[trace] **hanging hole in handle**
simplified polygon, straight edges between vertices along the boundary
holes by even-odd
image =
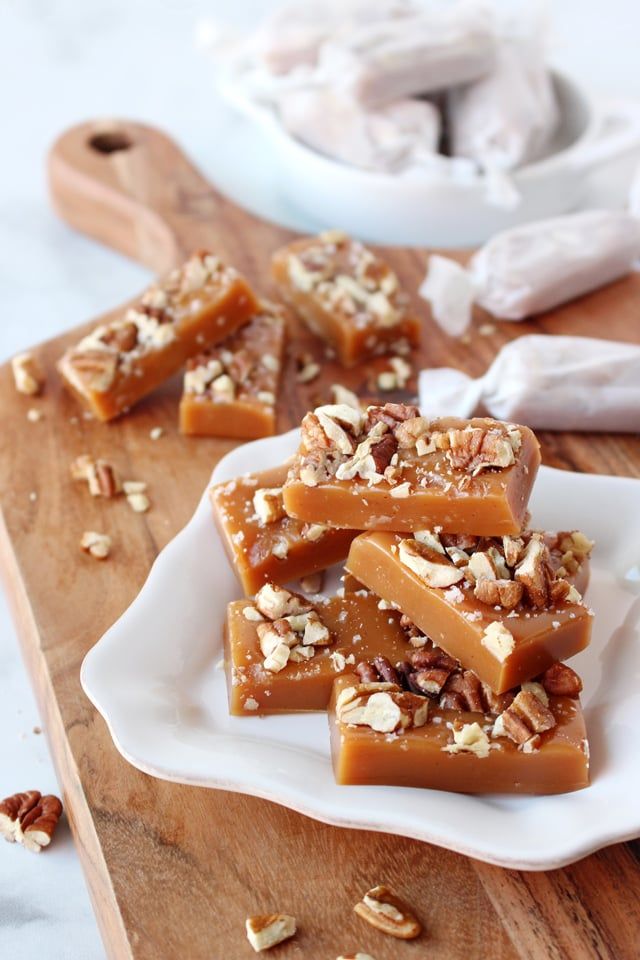
[[[108,155],[117,152],[123,151],[131,148],[133,144],[129,137],[122,131],[107,131],[95,134],[88,141],[90,148],[101,154]]]

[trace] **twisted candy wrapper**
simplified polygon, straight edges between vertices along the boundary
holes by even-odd
[[[426,417],[452,416],[469,417],[477,413],[488,414],[498,419],[512,421],[540,429],[590,431],[635,432],[640,430],[640,346],[590,338],[562,336],[531,335],[518,338],[502,348],[484,375],[476,380],[456,369],[444,368],[421,371],[419,379],[420,408]]]

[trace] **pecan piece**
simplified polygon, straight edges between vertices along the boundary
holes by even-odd
[[[378,885],[367,892],[362,899],[354,908],[355,913],[375,928],[398,939],[413,939],[420,935],[422,929],[421,924],[405,903],[392,891],[384,885]]]
[[[247,938],[255,952],[261,952],[271,948],[295,935],[296,931],[296,921],[293,916],[284,914],[256,915],[246,919],[245,925]]]
[[[476,582],[474,589],[474,596],[483,603],[494,606],[498,605],[506,609],[513,609],[518,606],[522,598],[524,588],[522,582],[500,579],[489,579],[481,576]]]
[[[554,727],[556,723],[554,714],[536,693],[529,689],[522,689],[514,699],[510,706],[499,715],[494,726],[494,736],[507,735],[515,742],[521,746],[527,745],[530,749],[538,744],[537,735]]]
[[[565,664],[558,662],[549,667],[541,676],[540,681],[546,692],[553,696],[562,696],[577,699],[581,692],[583,687],[582,680],[574,670]]]
[[[395,430],[400,425],[415,418],[419,417],[420,413],[418,408],[412,405],[396,403],[385,403],[387,404],[376,406],[371,406],[367,408],[364,428],[367,432],[373,428],[379,422],[386,424],[391,430]]]
[[[549,549],[539,535],[532,536],[514,573],[514,578],[522,584],[529,604],[534,608],[541,609],[548,607],[552,602],[552,593],[551,586],[555,578],[551,563]]]
[[[109,327],[100,338],[107,345],[115,348],[118,352],[127,353],[134,349],[138,341],[138,329],[133,322],[127,321],[121,325]]]
[[[387,658],[383,656],[376,656],[373,660],[373,665],[378,674],[379,678],[387,682],[400,685],[400,678],[398,672]]]
[[[68,361],[74,372],[78,374],[89,390],[100,393],[108,390],[114,381],[117,369],[118,359],[118,353],[108,350],[91,349],[83,351],[73,351],[69,356]]]
[[[32,353],[27,351],[12,357],[11,364],[16,390],[23,395],[34,396],[41,392],[45,382],[44,372],[36,358]]]
[[[429,586],[436,588],[446,588],[464,579],[464,573],[454,565],[448,557],[414,539],[405,539],[400,541],[398,548],[398,556],[402,564],[407,567],[418,576]]]
[[[446,451],[447,458],[454,469],[463,470],[475,476],[484,469],[493,468],[504,469],[515,462],[514,449],[510,440],[500,429],[487,429],[483,427],[468,427],[464,429],[451,429],[443,433],[433,433],[433,439],[437,448]]]
[[[356,665],[355,672],[363,683],[375,683],[381,678],[375,666],[371,663],[366,661],[362,661]]]

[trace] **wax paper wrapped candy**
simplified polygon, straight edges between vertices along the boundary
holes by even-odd
[[[426,100],[400,100],[376,109],[366,109],[352,98],[328,88],[309,87],[291,91],[282,97],[279,105],[281,120],[290,133],[311,147],[342,162],[370,170],[397,171],[437,151],[440,133],[440,115],[435,106]]]
[[[487,176],[488,200],[502,206],[515,206],[520,198],[508,174],[517,167],[540,158],[549,146],[559,120],[559,112],[550,72],[545,65],[542,44],[537,38],[511,38],[499,44],[495,65],[490,73],[470,84],[453,89],[448,95],[447,113],[450,151],[453,155],[467,157],[476,161]]]
[[[278,75],[285,74],[302,66],[316,67],[320,46],[331,38],[353,34],[359,27],[380,23],[385,24],[415,16],[419,8],[410,0],[296,0],[279,5],[253,33],[243,45],[245,55],[257,59],[270,73]]]
[[[499,319],[516,321],[551,309],[613,281],[629,273],[640,256],[640,220],[623,211],[592,210],[527,224],[497,234],[473,256],[466,268],[442,257],[431,257],[427,276],[420,290],[421,295],[431,303],[434,318],[450,335],[459,336],[471,320],[471,306],[474,301]]]
[[[640,346],[590,338],[562,336],[532,335],[517,338],[502,348],[484,376],[474,380],[457,369],[445,368],[421,371],[419,378],[420,407],[423,415],[430,417],[448,416],[469,417],[475,414],[487,414],[498,419],[518,422],[537,429],[560,430],[635,432],[640,430]]]
[[[432,0],[416,8],[415,15],[378,21],[344,32],[321,46],[318,59],[319,67],[325,75],[342,76],[343,88],[368,105],[389,102],[402,97],[429,93],[473,80],[487,73],[495,62],[497,42],[493,20],[487,6],[475,0]]]

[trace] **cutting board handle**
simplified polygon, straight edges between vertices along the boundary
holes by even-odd
[[[266,225],[225,198],[212,187],[173,141],[161,131],[149,126],[125,120],[87,122],[69,129],[56,140],[49,154],[48,171],[52,202],[59,215],[74,228],[151,268],[155,273],[163,273],[190,255],[195,249],[215,247],[216,252],[234,262],[244,229],[265,229]],[[231,221],[235,230],[228,230]],[[217,224],[225,226],[219,232]]]

